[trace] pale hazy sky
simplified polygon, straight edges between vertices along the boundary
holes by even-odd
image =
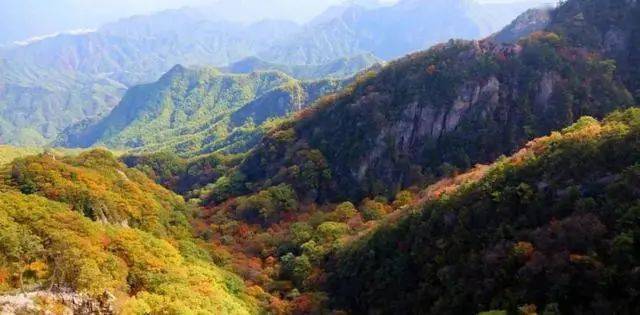
[[[0,0],[0,44],[24,39],[35,36],[70,30],[96,28],[105,23],[136,14],[146,14],[162,10],[187,6],[205,6],[215,4],[218,0]],[[261,3],[260,7],[254,12],[246,11],[247,15],[263,14],[268,17],[295,19],[301,23],[314,17],[329,6],[352,0],[230,0],[236,3]],[[481,2],[516,2],[521,0],[477,0]],[[383,2],[391,3],[399,0],[379,0]]]

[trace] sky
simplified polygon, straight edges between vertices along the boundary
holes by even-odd
[[[300,23],[308,21],[329,7],[347,1],[372,1],[370,0],[0,0],[0,44],[5,44],[34,37],[52,34],[65,31],[77,31],[94,29],[106,23],[137,14],[147,14],[163,10],[191,6],[215,8],[218,1],[226,1],[235,5],[239,3],[252,8],[235,14],[240,19],[250,19],[260,16],[272,18],[290,19]],[[477,0],[481,2],[515,2],[520,0]],[[386,3],[392,3],[399,0],[377,0]]]

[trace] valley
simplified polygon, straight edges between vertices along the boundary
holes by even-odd
[[[0,312],[44,313],[159,314],[632,314],[639,312],[640,212],[640,4],[634,0],[566,0],[553,7],[536,7],[528,3],[485,4],[473,1],[435,1],[405,0],[392,4],[334,6],[305,25],[282,21],[243,23],[202,19],[202,12],[182,9],[121,20],[96,32],[67,40],[88,40],[88,49],[60,42],[65,35],[0,54],[0,142],[14,145],[0,145]],[[84,93],[76,84],[90,84],[92,104],[73,96],[59,102],[49,92]],[[77,59],[57,58],[45,44],[79,48]],[[454,15],[458,19],[449,26],[426,32]],[[100,83],[87,83],[100,76]]]

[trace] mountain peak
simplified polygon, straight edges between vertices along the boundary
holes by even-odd
[[[172,78],[176,76],[181,75],[185,73],[189,70],[188,68],[180,64],[177,64],[174,66],[167,72],[161,77],[164,78]]]

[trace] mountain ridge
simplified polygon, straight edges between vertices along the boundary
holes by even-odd
[[[82,123],[67,130],[57,141],[57,145],[76,147],[87,147],[95,145],[105,145],[115,148],[131,148],[137,150],[157,150],[168,149],[182,153],[229,149],[233,151],[242,150],[259,139],[261,125],[269,119],[282,117],[305,107],[322,95],[336,91],[343,83],[339,80],[324,80],[313,82],[299,81],[282,72],[270,70],[246,73],[224,73],[215,68],[187,68],[178,64],[154,83],[134,87],[128,91],[123,100],[109,115],[95,122]],[[247,129],[244,135],[228,144],[226,139],[233,139],[235,128]]]
[[[602,122],[584,116],[576,124],[533,141],[517,153],[490,166],[475,180],[467,181],[433,198],[419,203],[406,215],[394,222],[382,224],[368,234],[351,243],[333,257],[327,270],[332,270],[328,286],[336,300],[335,307],[344,307],[356,313],[364,311],[421,313],[460,312],[514,312],[530,309],[560,313],[583,312],[637,312],[637,297],[627,293],[637,277],[632,268],[637,257],[629,245],[627,236],[637,233],[637,222],[629,219],[635,215],[640,197],[634,183],[637,179],[639,109],[634,108],[626,111],[614,112]]]
[[[330,63],[342,58],[351,58],[368,53],[384,58],[396,57],[417,49],[427,48],[431,44],[449,37],[473,37],[481,35],[473,29],[486,29],[485,22],[478,22],[478,15],[459,21],[465,27],[451,28],[444,33],[426,26],[411,28],[408,21],[427,23],[429,17],[443,16],[450,11],[449,6],[441,6],[442,14],[434,14],[428,9],[406,12],[392,6],[361,8],[354,5],[326,22],[304,27],[287,21],[270,20],[246,24],[209,16],[209,12],[195,9],[170,10],[153,15],[138,16],[107,25],[93,32],[84,34],[62,34],[26,45],[1,50],[0,57],[12,65],[10,71],[1,71],[0,82],[13,87],[7,94],[0,94],[0,115],[7,120],[0,125],[0,141],[15,144],[45,144],[66,128],[83,120],[102,117],[115,107],[124,93],[124,88],[154,81],[176,64],[224,66],[252,56],[277,64],[285,65],[293,71],[301,71],[301,65],[318,65]],[[334,75],[346,76],[363,70],[362,63],[351,63]],[[516,16],[518,8],[491,6],[492,10],[483,9],[481,15],[497,12],[504,7],[504,16]],[[307,70],[302,71],[305,78],[317,78],[329,69]],[[500,27],[498,19],[491,16],[488,30],[495,31]],[[48,80],[31,80],[30,72],[37,72]],[[65,109],[75,114],[68,117],[58,117]],[[23,112],[37,112],[32,118],[19,116]],[[50,124],[41,117],[49,114],[55,122]],[[388,25],[381,27],[376,26],[379,21],[389,21]],[[399,46],[393,51],[387,51],[389,46]],[[56,108],[45,113],[46,107]],[[405,36],[395,36],[400,31]],[[412,18],[403,16],[412,13]]]

